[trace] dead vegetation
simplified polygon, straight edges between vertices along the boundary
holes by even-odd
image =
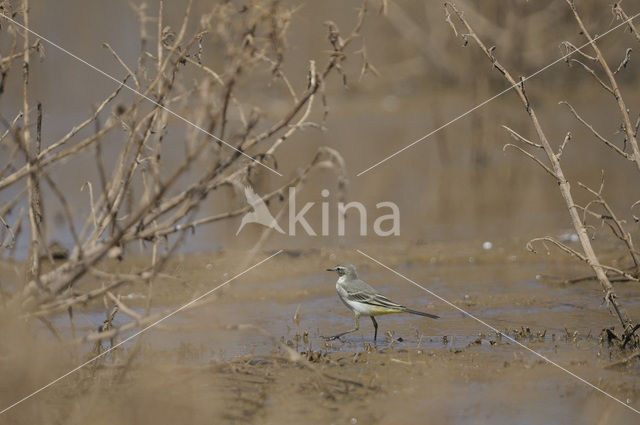
[[[22,103],[10,119],[3,118],[4,129],[0,142],[11,155],[3,160],[0,172],[0,224],[0,256],[12,260],[20,235],[28,231],[29,249],[23,282],[1,282],[0,308],[31,318],[38,318],[55,334],[55,327],[47,318],[66,311],[73,326],[75,307],[102,299],[107,319],[104,326],[89,335],[78,336],[78,341],[114,340],[122,330],[144,327],[158,318],[150,313],[155,283],[168,260],[191,234],[203,225],[236,217],[250,210],[250,205],[203,217],[201,207],[206,197],[226,186],[241,193],[245,185],[257,185],[277,175],[277,188],[259,196],[266,203],[286,205],[289,186],[300,190],[313,171],[322,167],[336,170],[341,191],[346,184],[344,162],[338,151],[324,147],[302,161],[294,176],[285,177],[278,171],[277,152],[282,143],[304,129],[323,129],[323,123],[309,120],[313,111],[323,107],[322,120],[328,112],[324,91],[327,77],[337,72],[345,85],[348,80],[342,66],[354,41],[359,38],[367,10],[367,1],[362,2],[351,30],[344,34],[334,22],[327,22],[329,50],[320,61],[309,60],[305,87],[295,87],[281,67],[287,55],[287,29],[296,11],[278,1],[254,0],[242,6],[226,2],[210,6],[207,13],[194,15],[190,1],[178,26],[169,26],[162,0],[157,11],[142,3],[131,5],[139,24],[139,57],[135,63],[128,63],[106,42],[102,47],[122,69],[117,76],[99,75],[95,78],[111,78],[117,84],[84,119],[57,140],[50,140],[47,136],[46,106],[35,101],[30,92],[30,70],[57,48],[29,31],[29,0],[0,2],[0,26],[5,47],[0,64],[1,77],[0,97],[6,85],[22,85]],[[90,207],[90,216],[80,217],[66,199],[65,190],[51,176],[52,171],[82,160],[90,152],[99,177],[98,182],[82,181]],[[42,191],[53,193],[65,212],[65,221],[75,245],[67,252],[54,249],[46,237]],[[275,119],[267,118],[247,95],[247,87],[258,84],[279,85],[289,94],[288,109]],[[105,262],[135,253],[150,254],[148,266],[126,273],[112,272]],[[117,293],[131,284],[146,288],[146,307],[144,313],[136,312]],[[120,144],[116,162],[105,161],[104,148],[105,141]],[[168,144],[183,143],[182,156],[168,155]],[[122,329],[112,324],[115,313],[130,319]],[[84,284],[89,280],[102,282],[97,289],[88,289]],[[363,72],[370,68],[363,53]],[[223,64],[215,70],[211,64]]]
[[[626,214],[615,213],[603,196],[605,177],[603,171],[599,187],[593,188],[579,181],[577,185],[591,195],[592,200],[581,206],[575,200],[569,178],[564,174],[562,163],[570,153],[565,154],[572,140],[572,134],[569,130],[557,147],[553,147],[540,122],[525,87],[526,77],[516,78],[498,58],[499,46],[487,46],[473,29],[463,12],[451,3],[445,3],[446,20],[456,35],[462,38],[465,46],[472,40],[490,61],[493,68],[499,72],[515,91],[531,121],[537,140],[533,141],[507,126],[502,126],[519,144],[507,143],[503,150],[514,149],[533,161],[552,177],[557,184],[568,211],[570,220],[580,243],[581,251],[551,236],[536,238],[528,242],[527,248],[535,253],[534,245],[542,245],[549,252],[549,244],[580,260],[591,268],[604,293],[604,301],[622,325],[622,333],[611,340],[620,341],[620,347],[636,350],[640,347],[640,338],[636,333],[640,326],[632,320],[617,297],[611,279],[640,282],[639,256],[626,220],[621,217],[632,215],[633,208],[640,202],[629,202]],[[584,41],[584,45],[579,41],[574,42],[566,41],[562,43],[567,65],[578,64],[580,68],[572,67],[571,72],[586,70],[613,99],[619,111],[621,141],[610,141],[579,115],[568,102],[562,101],[582,125],[586,126],[597,140],[616,152],[626,161],[632,161],[640,172],[640,155],[637,139],[640,117],[633,119],[616,81],[616,75],[629,64],[631,48],[628,49],[614,72],[585,25],[573,0],[566,0]],[[624,267],[616,267],[602,263],[599,259],[593,242],[598,234],[597,224],[611,232],[627,255],[622,261]],[[614,20],[621,26],[627,26],[638,41],[638,35],[634,25],[624,11],[620,3],[616,3],[612,9]],[[454,15],[464,28],[458,29],[452,19]]]

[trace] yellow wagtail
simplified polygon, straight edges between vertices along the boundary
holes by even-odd
[[[322,337],[328,340],[335,340],[342,336],[359,330],[359,318],[361,315],[370,317],[374,326],[374,343],[377,339],[377,335],[378,325],[374,316],[396,313],[409,313],[423,316],[435,319],[439,319],[439,316],[411,309],[392,301],[380,294],[368,284],[358,278],[356,268],[352,265],[347,263],[343,263],[335,267],[327,269],[327,271],[336,271],[339,277],[336,283],[336,289],[340,298],[344,303],[353,313],[355,317],[355,328],[351,330],[329,337]]]

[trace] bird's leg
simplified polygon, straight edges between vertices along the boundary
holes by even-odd
[[[355,328],[351,330],[334,335],[329,337],[325,337],[323,336],[324,339],[329,341],[337,339],[345,335],[356,331],[359,330],[359,314],[355,314]]]
[[[374,316],[370,316],[371,319],[373,323],[374,327],[374,343],[376,342],[377,338],[378,325],[376,320],[375,320]]]

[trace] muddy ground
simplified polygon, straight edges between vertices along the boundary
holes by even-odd
[[[2,423],[30,424],[265,423],[381,424],[550,423],[622,424],[638,423],[634,412],[409,283],[376,265],[350,248],[305,251],[286,251],[210,295],[200,307],[184,311],[3,414]],[[635,408],[640,407],[639,363],[607,368],[621,357],[599,338],[603,328],[618,324],[603,304],[598,282],[567,283],[562,278],[588,274],[588,270],[559,255],[529,254],[521,241],[494,243],[491,250],[483,250],[480,243],[419,245],[408,247],[367,247],[362,250],[420,284]],[[62,341],[57,341],[41,322],[3,318],[0,399],[3,408],[89,359],[95,347],[91,344],[68,345],[73,333],[66,314],[51,318]],[[255,263],[270,253],[249,260],[238,252],[178,256],[153,285],[152,312],[176,307],[234,276],[246,262]],[[442,316],[438,321],[410,315],[381,316],[379,341],[374,345],[372,324],[364,317],[359,332],[328,344],[320,337],[351,328],[354,320],[334,292],[335,275],[323,270],[341,261],[356,263],[362,278],[395,301]],[[74,311],[75,331],[79,337],[96,328],[104,318],[102,299]],[[619,296],[633,317],[640,317],[640,294],[634,284],[617,284]],[[120,294],[129,306],[143,313],[148,287],[134,286],[121,289]],[[2,263],[3,289],[21,271],[21,264]],[[143,258],[112,265],[112,270],[133,270],[146,264]],[[77,285],[85,290],[103,283],[89,278]],[[116,315],[116,326],[132,320],[121,312]]]

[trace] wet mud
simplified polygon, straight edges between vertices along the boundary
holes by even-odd
[[[383,423],[493,423],[635,423],[637,414],[472,318],[471,314],[633,407],[639,406],[638,363],[609,367],[624,356],[601,339],[602,329],[618,324],[603,304],[598,282],[567,283],[563,278],[578,275],[585,270],[563,258],[526,252],[519,241],[495,243],[491,250],[484,250],[481,243],[399,247],[368,247],[362,250],[464,310],[463,314],[349,248],[285,252],[208,296],[198,307],[180,313],[54,385],[7,413],[8,423],[326,423],[330,424]],[[36,321],[14,322],[10,330],[5,320],[0,400],[6,405],[94,356],[96,345],[68,345],[72,330],[66,313],[52,319],[62,341]],[[207,254],[177,256],[151,289],[153,314],[180,305],[233,277],[248,259],[233,251]],[[329,343],[320,337],[352,328],[353,317],[337,297],[334,286],[336,275],[323,270],[341,261],[356,263],[361,277],[394,301],[441,316],[439,321],[412,315],[381,316],[378,343],[373,342],[373,327],[366,317],[359,331]],[[106,316],[102,300],[96,300],[73,312],[76,336],[95,330]],[[149,288],[142,285],[123,288],[120,298],[139,313],[144,313]],[[618,295],[633,316],[640,314],[640,294],[632,284],[618,284]],[[113,270],[129,270],[144,266],[145,258],[112,265]],[[21,264],[1,264],[4,282],[20,270]],[[132,320],[120,311],[113,322],[117,326]],[[82,282],[84,289],[103,283],[89,280]]]

